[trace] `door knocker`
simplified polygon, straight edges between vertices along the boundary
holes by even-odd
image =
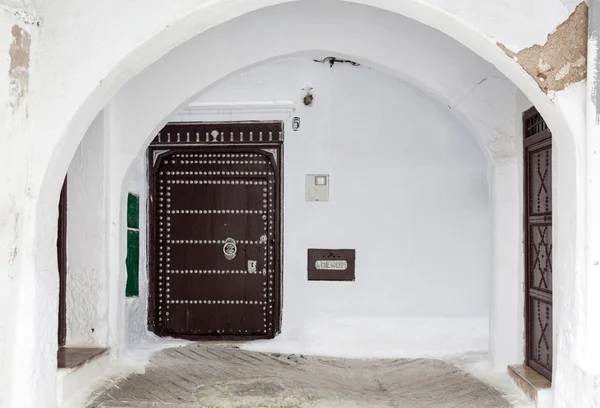
[[[235,257],[237,253],[237,246],[235,240],[231,238],[227,238],[223,247],[223,251],[226,259],[229,260],[233,260]]]

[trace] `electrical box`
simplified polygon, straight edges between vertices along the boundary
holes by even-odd
[[[329,201],[329,175],[320,174],[318,175],[314,174],[306,175],[306,201]]]

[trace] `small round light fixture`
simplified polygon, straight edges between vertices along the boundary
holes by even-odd
[[[303,90],[305,93],[305,95],[303,99],[303,102],[305,106],[311,106],[313,102],[314,98],[313,93],[312,95],[313,88],[310,84],[306,84],[303,88]]]

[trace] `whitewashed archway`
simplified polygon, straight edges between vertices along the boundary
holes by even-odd
[[[247,13],[283,1],[239,0],[226,2],[215,2],[173,23],[139,47],[132,50],[80,104],[73,106],[66,126],[57,130],[61,137],[33,150],[42,164],[38,173],[32,174],[31,184],[38,187],[35,201],[27,208],[24,247],[29,249],[24,256],[23,285],[30,285],[37,296],[32,309],[30,297],[21,297],[19,309],[22,341],[17,341],[13,362],[31,368],[20,370],[14,378],[13,397],[23,406],[42,406],[54,392],[51,378],[55,368],[54,351],[57,279],[52,272],[56,269],[54,245],[56,205],[61,182],[73,154],[91,121],[128,80],[142,81],[149,71],[140,72],[174,47],[226,21]],[[558,280],[556,287],[557,305],[575,301],[563,298],[565,290],[572,294],[576,290],[562,272],[568,270],[573,277],[571,266],[581,246],[576,233],[581,217],[577,216],[581,205],[581,186],[575,182],[575,167],[579,159],[572,131],[559,106],[542,93],[534,81],[490,39],[466,26],[453,16],[416,1],[365,0],[360,2],[392,13],[402,15],[432,27],[450,36],[489,62],[507,77],[531,100],[546,119],[555,136],[556,172],[561,176],[554,179],[555,185],[568,200],[557,200],[555,213],[559,215],[555,231],[563,244],[555,254],[555,269]],[[221,76],[250,65],[290,52],[282,37],[272,32],[274,45],[282,48],[266,50],[259,58],[258,48],[243,60],[233,54],[215,63]],[[162,125],[166,117],[177,110],[199,91],[220,78],[215,75],[204,84],[186,94],[189,90],[179,90],[173,100],[152,112],[144,112],[155,120],[154,128],[147,128],[146,137]],[[561,327],[559,322],[574,319],[576,334],[578,320],[573,307],[558,307],[555,312],[556,330],[560,339]],[[298,52],[323,48],[376,61],[380,59],[357,54],[350,48],[307,45],[292,48]],[[33,366],[39,371],[37,393],[29,393],[30,376]],[[117,112],[121,103],[142,106],[136,100],[115,100],[114,108]],[[216,52],[221,44],[205,44]],[[378,62],[382,66],[393,67],[398,64]],[[569,353],[568,343],[559,352]],[[160,62],[151,69],[162,69]],[[141,98],[151,96],[140,93]],[[168,69],[164,74],[174,73]]]

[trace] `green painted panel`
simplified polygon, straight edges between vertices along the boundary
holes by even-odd
[[[139,196],[129,193],[128,195],[127,206],[127,227],[132,228],[139,229]]]
[[[127,249],[126,266],[127,272],[126,295],[128,297],[139,296],[139,246],[140,244],[139,231],[129,230],[127,232]]]

